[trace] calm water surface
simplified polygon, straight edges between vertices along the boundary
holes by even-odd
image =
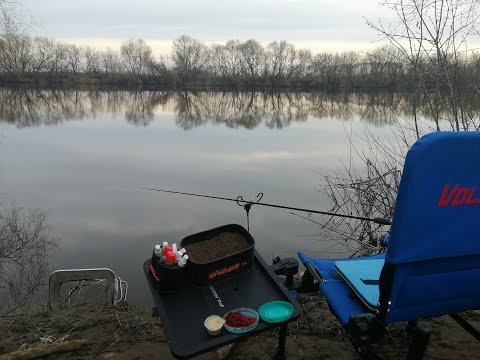
[[[23,206],[49,209],[55,233],[61,240],[61,246],[53,264],[56,269],[70,268],[108,267],[129,283],[129,301],[149,306],[151,302],[142,270],[142,263],[150,256],[153,246],[164,241],[178,242],[187,235],[225,224],[236,223],[247,226],[244,210],[232,203],[135,190],[128,187],[155,187],[174,190],[204,193],[220,196],[254,198],[259,191],[265,193],[263,201],[301,207],[329,210],[330,203],[318,190],[322,173],[328,173],[349,159],[349,142],[347,132],[362,132],[365,122],[376,123],[391,120],[383,113],[382,106],[372,110],[368,103],[356,97],[341,100],[320,94],[269,95],[253,94],[175,94],[171,93],[11,91],[1,90],[0,95],[0,164],[1,192],[7,200],[14,200]],[[281,210],[258,207],[252,207],[250,226],[258,249],[268,262],[276,255],[293,256],[295,250],[341,250],[315,236],[315,225]]]

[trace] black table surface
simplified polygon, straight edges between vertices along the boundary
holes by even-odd
[[[173,356],[180,359],[187,359],[237,341],[244,337],[254,335],[274,327],[278,327],[296,319],[300,316],[301,308],[297,301],[293,298],[278,276],[270,270],[268,266],[256,250],[254,254],[255,259],[253,269],[247,273],[241,274],[209,287],[195,287],[187,282],[174,294],[161,294],[157,291],[155,283],[149,271],[150,258],[144,262],[143,269],[162,323],[166,332],[166,336]],[[282,323],[267,323],[261,320],[256,329],[244,334],[233,334],[223,328],[221,333],[216,336],[210,336],[204,326],[204,320],[211,315],[217,315],[222,316],[230,310],[241,307],[247,307],[257,310],[263,303],[278,300],[290,302],[294,307],[294,314],[290,319]]]

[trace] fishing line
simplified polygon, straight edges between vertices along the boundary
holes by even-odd
[[[358,220],[369,221],[382,225],[391,225],[391,221],[389,219],[381,218],[371,218],[353,215],[341,214],[325,211],[295,207],[292,207],[283,205],[260,202],[263,197],[263,193],[259,193],[253,201],[245,200],[242,196],[238,196],[236,199],[232,198],[209,195],[203,194],[184,192],[154,188],[138,187],[132,187],[130,188],[141,190],[152,191],[196,197],[221,200],[226,201],[235,202],[240,206],[244,208],[247,214],[247,223],[249,226],[249,220],[248,220],[250,208],[254,205],[258,205],[268,207],[304,212],[310,214],[317,214]]]

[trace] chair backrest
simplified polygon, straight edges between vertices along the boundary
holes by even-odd
[[[480,132],[436,132],[424,136],[413,145],[407,155],[398,192],[390,234],[390,239],[380,283],[380,308],[387,322],[415,319],[420,317],[435,316],[471,309],[480,309],[480,287],[477,282],[480,277]]]

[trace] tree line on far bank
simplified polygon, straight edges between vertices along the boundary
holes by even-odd
[[[314,53],[306,49],[296,49],[294,45],[285,41],[275,41],[265,46],[254,40],[241,41],[231,40],[224,44],[208,45],[185,34],[173,42],[170,56],[155,56],[150,46],[142,39],[131,39],[122,43],[119,52],[111,49],[98,50],[91,47],[65,43],[42,37],[33,37],[23,34],[5,33],[0,36],[0,82],[4,84],[28,83],[45,86],[52,85],[96,84],[124,86],[149,85],[159,87],[209,87],[227,89],[278,89],[287,88],[310,89],[378,89],[395,91],[414,88],[415,72],[393,46],[383,46],[367,53],[350,51],[335,53],[322,52]],[[480,82],[480,54],[475,53],[456,60],[457,75],[464,79],[464,87],[472,87]],[[423,63],[419,64],[425,68],[424,74],[428,74],[429,61]],[[432,83],[437,80],[432,76]]]

